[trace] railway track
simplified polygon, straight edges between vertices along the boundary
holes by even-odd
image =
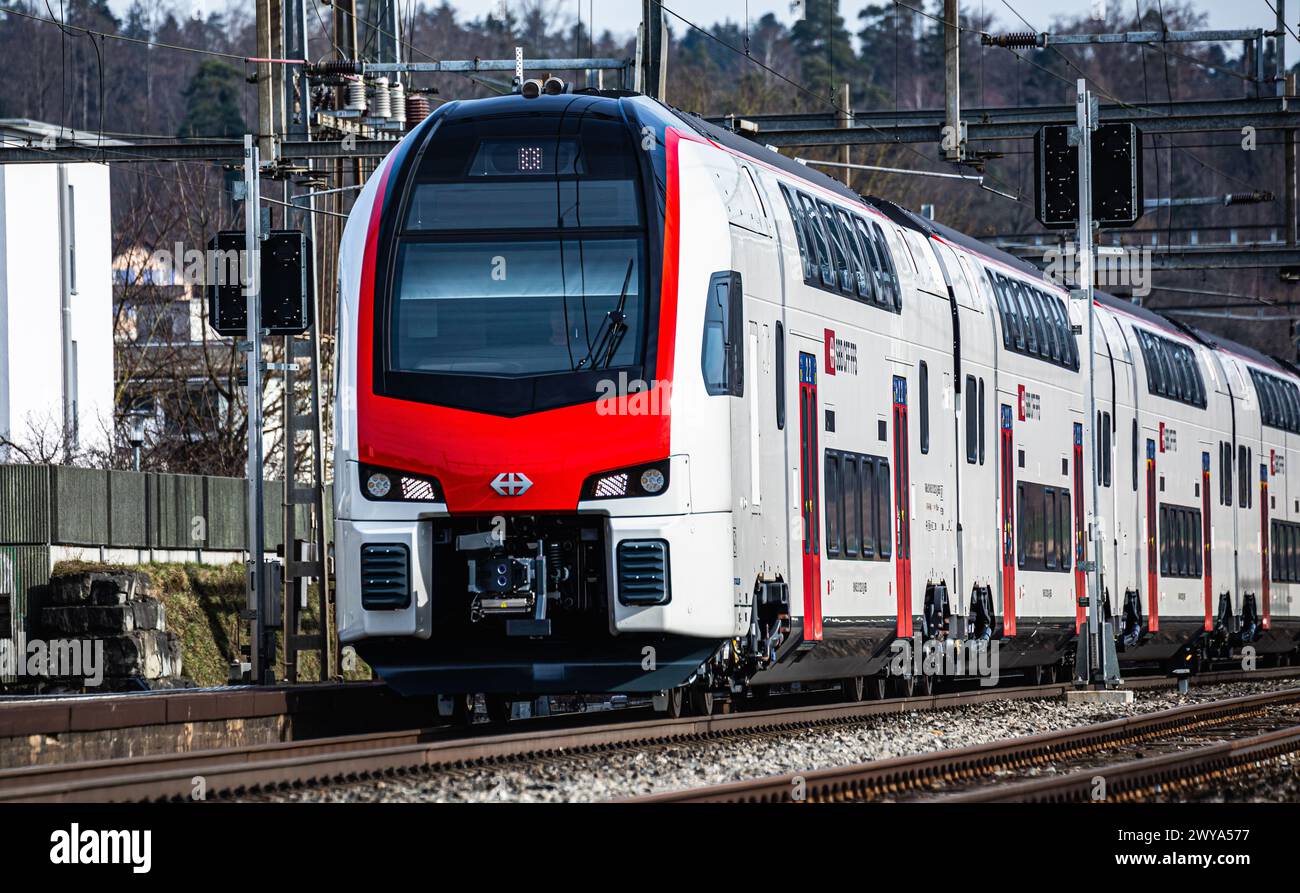
[[[0,801],[61,802],[188,800],[200,775],[208,800],[315,785],[346,783],[439,770],[482,766],[742,736],[787,734],[794,731],[860,722],[872,716],[920,710],[946,710],[999,700],[1048,698],[1061,695],[1069,685],[1054,684],[1034,687],[977,689],[973,691],[858,703],[819,704],[713,716],[588,724],[575,728],[535,728],[504,734],[451,733],[443,726],[209,750],[0,770]],[[1196,678],[1198,684],[1297,678],[1299,669],[1236,673],[1210,673]],[[1131,680],[1131,688],[1172,688],[1172,680],[1157,677]]]
[[[941,799],[947,802],[1071,801],[1097,799],[1098,777],[1104,778],[1104,799],[1136,799],[1168,782],[1185,783],[1264,758],[1272,759],[1300,748],[1300,686],[1277,691],[1190,705],[1138,716],[1032,736],[805,773],[793,773],[633,798],[637,802],[862,802],[885,800]],[[1140,751],[1163,742],[1172,747],[1190,737],[1217,737],[1226,738],[1204,746],[1116,764],[1105,761],[1109,754]],[[1007,777],[1034,771],[1070,769],[1081,763],[1089,768],[1046,778],[1007,784]],[[1290,717],[1285,729],[1257,733],[1280,715]]]

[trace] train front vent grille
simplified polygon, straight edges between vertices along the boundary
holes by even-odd
[[[619,544],[617,555],[618,594],[621,602],[626,605],[660,605],[670,602],[669,558],[667,541],[662,540],[625,540]]]
[[[408,545],[399,543],[383,544],[366,544],[362,546],[360,563],[362,608],[370,610],[394,610],[407,608],[411,604],[410,563]]]

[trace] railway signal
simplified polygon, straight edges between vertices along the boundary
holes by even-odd
[[[1088,178],[1091,183],[1092,218],[1099,227],[1131,227],[1143,214],[1142,153],[1141,133],[1135,125],[1127,123],[1097,125],[1091,133],[1089,150],[1092,160]],[[1047,125],[1040,130],[1035,141],[1036,217],[1047,228],[1071,228],[1078,225],[1080,216],[1079,151],[1074,139],[1077,127],[1065,125]]]

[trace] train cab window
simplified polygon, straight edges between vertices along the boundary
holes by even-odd
[[[975,464],[977,460],[978,449],[977,438],[977,426],[980,421],[979,414],[976,407],[976,381],[974,376],[966,375],[965,382],[964,413],[966,450],[966,461],[970,464]]]
[[[921,360],[919,368],[920,447],[922,454],[928,454],[930,443],[929,388],[928,364]]]
[[[803,277],[806,282],[812,278],[814,262],[810,255],[810,248],[807,242],[811,237],[805,235],[801,222],[801,214],[789,189],[785,184],[778,184],[789,211],[801,258]]]
[[[701,358],[701,366],[706,391],[709,395],[743,397],[744,366],[743,325],[743,289],[740,273],[733,271],[713,273],[708,288]]]

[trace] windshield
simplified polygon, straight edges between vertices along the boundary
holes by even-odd
[[[642,241],[635,238],[544,238],[479,241],[409,242],[399,248],[397,298],[394,310],[393,368],[401,371],[520,376],[632,365],[640,361],[640,328],[644,310],[641,289]]]
[[[416,172],[399,237],[389,321],[388,365],[394,373],[439,373],[472,376],[529,377],[639,365],[643,360],[646,325],[646,238],[637,159],[629,127],[621,116],[576,102],[556,114],[471,117],[448,121],[437,131]]]

